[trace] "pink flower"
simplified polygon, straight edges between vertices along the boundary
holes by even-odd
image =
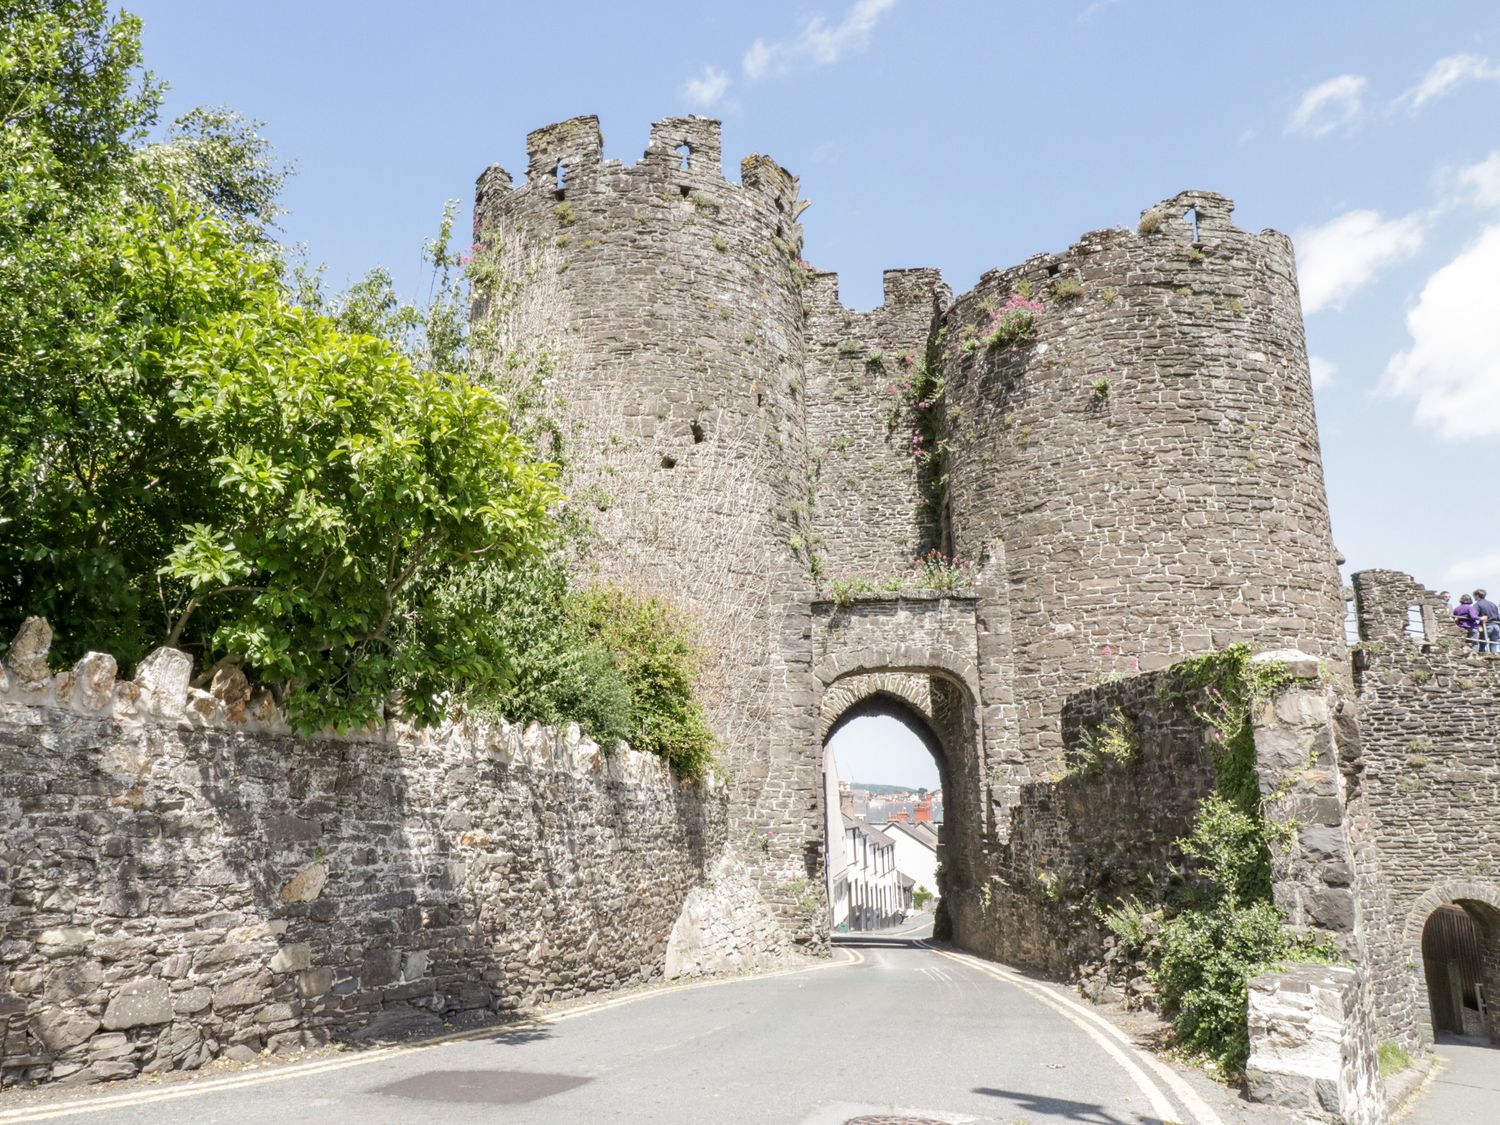
[[[1105,644],[1102,649],[1103,656],[1113,656],[1113,649],[1111,645]]]

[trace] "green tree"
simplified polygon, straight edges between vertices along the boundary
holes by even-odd
[[[221,115],[191,116],[163,145],[142,149],[143,132],[154,118],[157,88],[139,72],[139,23],[87,0],[11,4],[0,44],[0,143],[0,418],[0,625],[12,627],[24,613],[45,613],[60,630],[60,656],[99,647],[129,662],[163,640],[195,650],[205,665],[230,662],[281,688],[289,714],[304,728],[376,718],[393,688],[405,689],[408,713],[431,718],[448,678],[494,675],[482,615],[460,615],[431,592],[468,566],[508,566],[539,550],[549,534],[554,475],[514,431],[506,403],[462,376],[415,364],[390,341],[350,330],[290,302],[277,254],[265,252],[279,174],[251,128]],[[446,613],[440,641],[422,645],[424,615]]]

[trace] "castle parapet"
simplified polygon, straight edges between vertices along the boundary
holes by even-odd
[[[598,116],[589,115],[577,117],[534,130],[527,137],[528,166],[527,181],[529,185],[566,190],[570,176],[592,179],[602,161],[603,140]]]

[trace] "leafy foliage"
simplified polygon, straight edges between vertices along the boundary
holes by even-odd
[[[0,103],[8,107],[0,135],[0,257],[7,271],[0,301],[0,628],[40,612],[58,625],[62,657],[97,647],[133,661],[158,642],[180,643],[209,662],[232,662],[281,687],[288,713],[303,729],[378,718],[392,688],[403,684],[414,717],[431,717],[442,681],[459,669],[478,676],[487,658],[485,616],[446,617],[440,646],[416,645],[424,615],[443,607],[431,591],[467,565],[512,563],[536,551],[550,528],[551,472],[512,430],[506,403],[469,380],[413,363],[389,343],[292,305],[277,258],[261,244],[279,180],[254,132],[221,114],[190,116],[162,147],[139,148],[158,96],[149,78],[138,79],[139,23],[89,0],[38,0],[8,6],[0,50]]]
[[[673,609],[657,598],[639,596],[618,586],[605,585],[576,594],[571,609],[589,637],[609,651],[631,694],[626,736],[635,748],[665,757],[683,776],[703,777],[711,768],[717,743],[693,690],[700,668],[699,652],[689,643],[687,625]]]
[[[570,605],[571,587],[561,561],[553,557],[523,568],[488,565],[456,574],[436,595],[463,616],[481,609],[490,621],[491,647],[498,658],[482,671],[452,685],[460,702],[476,713],[515,721],[551,724],[573,721],[603,746],[630,737],[631,691],[610,650],[592,637]],[[429,635],[423,643],[440,643],[441,638]]]
[[[1098,727],[1084,732],[1080,744],[1080,759],[1075,772],[1092,773],[1109,765],[1126,766],[1136,761],[1140,754],[1140,735],[1136,723],[1117,708]]]
[[[1207,885],[1195,904],[1165,919],[1160,929],[1160,951],[1150,973],[1171,1016],[1176,1046],[1207,1056],[1230,1075],[1242,1072],[1249,1050],[1246,1016],[1249,980],[1282,962],[1333,961],[1337,952],[1328,941],[1289,930],[1270,896],[1269,858],[1262,825],[1221,795],[1212,795],[1200,807],[1192,837],[1180,842],[1187,853],[1200,860]]]

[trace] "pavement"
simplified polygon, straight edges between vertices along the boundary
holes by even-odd
[[[492,1027],[444,1041],[391,1046],[221,1075],[204,1074],[159,1084],[128,1083],[102,1094],[52,1089],[0,1096],[0,1125],[46,1120],[136,1125],[177,1118],[198,1123],[360,1125],[433,1121],[570,1123],[611,1122],[838,1125],[862,1118],[953,1123],[1132,1125],[1228,1125],[1236,1114],[1219,1115],[1198,1090],[1067,990],[923,941],[925,928],[899,933],[845,936],[829,961],[773,974],[716,981],[603,1000],[521,1024]]]
[[[1500,1120],[1500,1050],[1474,1039],[1443,1036],[1432,1048],[1440,1061],[1438,1071],[1400,1117],[1401,1125],[1496,1125]]]

